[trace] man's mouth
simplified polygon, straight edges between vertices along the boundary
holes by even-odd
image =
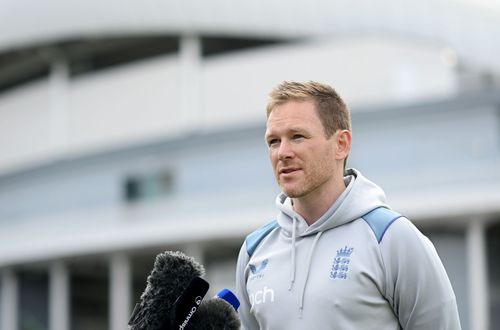
[[[279,170],[279,174],[281,175],[282,174],[289,174],[297,171],[301,169],[299,168],[283,168]]]

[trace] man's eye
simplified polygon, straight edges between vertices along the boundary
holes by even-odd
[[[293,139],[295,140],[304,138],[304,136],[300,134],[296,134],[292,136],[292,140]]]
[[[268,146],[272,146],[278,144],[279,142],[279,140],[277,139],[270,139],[268,142]]]

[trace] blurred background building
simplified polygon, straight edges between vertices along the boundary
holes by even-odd
[[[425,1],[313,1],[309,0],[225,1],[217,0],[65,1],[0,0],[0,330],[125,329],[133,304],[139,299],[156,254],[165,250],[182,250],[204,264],[213,289],[233,288],[235,260],[245,235],[275,217],[274,199],[277,192],[263,139],[267,93],[282,80],[317,80],[333,85],[353,110],[354,143],[350,164],[385,188],[391,206],[406,215],[434,242],[449,274],[457,296],[463,329],[480,330],[500,328],[500,7],[492,1],[429,0]]]

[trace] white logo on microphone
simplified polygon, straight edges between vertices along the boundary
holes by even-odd
[[[192,307],[189,313],[186,318],[180,326],[179,324],[179,330],[184,330],[187,325],[189,321],[192,317],[195,312],[197,311],[197,307]],[[199,296],[197,296],[194,301],[196,302],[194,303],[198,306],[200,305],[203,299],[203,297]]]

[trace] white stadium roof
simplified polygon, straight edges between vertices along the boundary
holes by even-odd
[[[50,0],[46,1],[24,0],[0,0],[0,52],[28,46],[48,44],[68,39],[101,37],[121,35],[166,34],[213,34],[292,38],[304,36],[322,36],[326,35],[351,36],[382,34],[421,39],[454,49],[462,60],[483,70],[500,72],[499,58],[500,50],[500,6],[481,7],[472,4],[489,3],[484,1],[452,0],[403,1],[393,0],[361,0],[356,2],[336,0],[255,0],[251,1],[195,0],[108,0],[104,1],[90,0],[84,1]]]

